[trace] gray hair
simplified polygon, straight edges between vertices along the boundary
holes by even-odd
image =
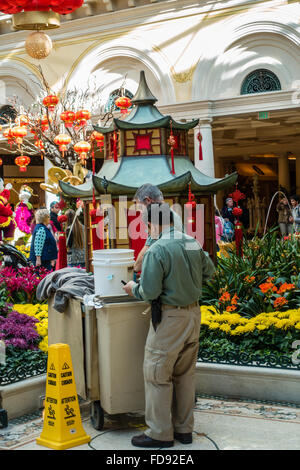
[[[44,223],[50,216],[49,211],[46,209],[40,209],[36,211],[35,216],[36,222],[37,224]]]
[[[147,183],[143,185],[136,191],[134,198],[134,200],[137,200],[141,202],[144,202],[147,197],[156,202],[163,202],[163,195],[161,191],[155,186],[149,183]]]

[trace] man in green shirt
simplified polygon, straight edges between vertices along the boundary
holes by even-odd
[[[215,268],[212,262],[195,239],[174,229],[173,216],[168,204],[151,204],[147,210],[149,236],[156,240],[149,248],[143,258],[141,279],[138,284],[131,281],[123,288],[128,294],[151,303],[159,298],[161,302],[161,321],[150,325],[149,331],[145,347],[144,366],[145,394],[146,401],[145,418],[149,429],[143,434],[132,438],[132,445],[140,447],[171,447],[174,443],[174,438],[183,443],[192,443],[193,412],[195,392],[194,375],[199,343],[200,321],[200,312],[198,300],[201,296],[203,282],[212,276]]]
[[[133,199],[135,202],[141,205],[146,209],[150,204],[156,203],[160,203],[164,202],[164,198],[162,193],[159,188],[149,183],[144,184],[137,190]],[[151,245],[151,244],[156,241],[152,239],[150,235],[146,239],[145,245],[139,254],[135,262],[134,267],[134,271],[137,272],[141,271],[142,261],[144,255]],[[176,230],[183,231],[183,226],[182,219],[177,213],[173,211],[174,221],[174,225]]]

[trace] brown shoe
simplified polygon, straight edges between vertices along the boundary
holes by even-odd
[[[192,433],[178,433],[174,432],[174,438],[183,444],[191,444],[193,442]]]
[[[174,441],[165,441],[157,440],[153,439],[145,434],[140,434],[142,435],[134,436],[131,441],[131,442],[133,446],[140,447],[149,447],[147,448],[154,447],[162,448],[165,447],[171,447],[174,445]]]

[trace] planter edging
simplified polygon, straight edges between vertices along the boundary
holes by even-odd
[[[201,394],[241,399],[248,399],[296,404],[300,404],[300,372],[297,370],[293,370],[269,368],[245,366],[229,365],[211,363],[197,362],[196,367],[196,391]]]

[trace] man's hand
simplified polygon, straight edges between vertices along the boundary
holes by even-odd
[[[124,291],[129,295],[133,297],[134,297],[133,293],[132,292],[132,288],[137,284],[133,281],[129,281],[123,288]]]
[[[36,264],[37,268],[39,266],[41,266],[41,258],[42,257],[38,256],[36,258]]]

